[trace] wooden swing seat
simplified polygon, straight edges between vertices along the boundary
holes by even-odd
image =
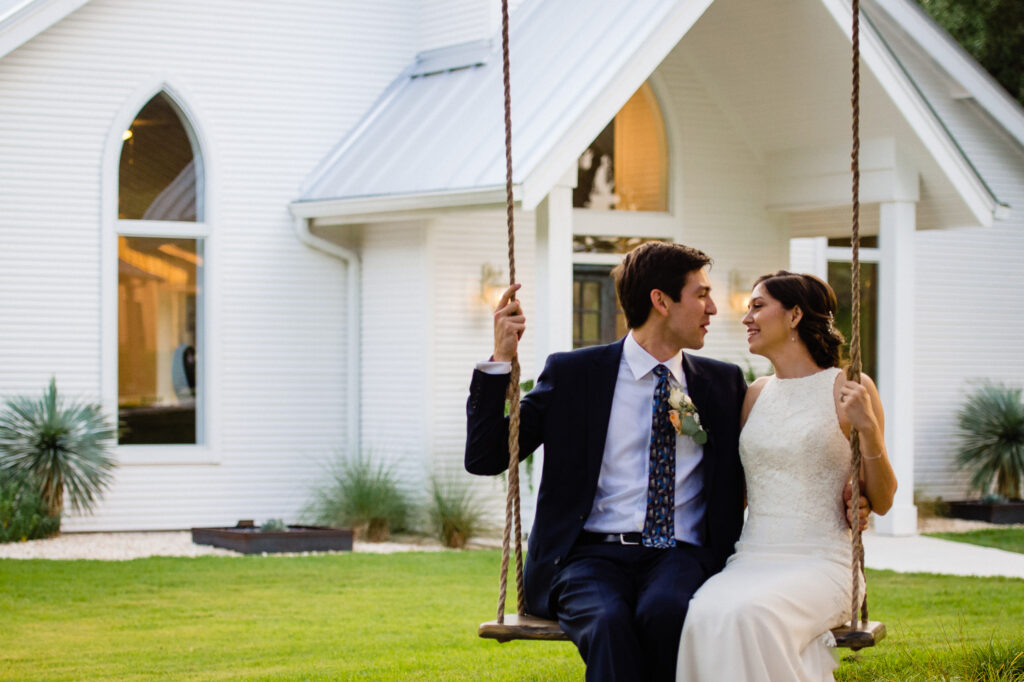
[[[568,641],[567,637],[557,622],[528,615],[505,614],[503,624],[495,620],[482,623],[477,632],[481,638],[494,639],[501,643],[516,640],[547,641]],[[866,623],[859,622],[854,629],[846,626],[832,629],[838,647],[848,648],[854,651],[873,646],[887,635],[885,625],[879,621],[870,621]]]

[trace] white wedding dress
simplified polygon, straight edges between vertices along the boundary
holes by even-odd
[[[849,473],[850,445],[839,426],[832,390],[840,369],[831,368],[803,378],[787,379],[770,378],[758,396],[740,436],[739,449],[745,473],[749,514],[733,555],[722,572],[709,579],[692,599],[682,634],[677,667],[677,681],[831,681],[837,664],[830,629],[848,620],[851,594],[851,557],[850,532],[840,498]]]

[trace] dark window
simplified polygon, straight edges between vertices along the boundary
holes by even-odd
[[[202,216],[197,216],[197,175],[193,149],[187,132],[174,106],[164,94],[160,93],[153,97],[136,116],[130,128],[123,133],[123,143],[119,168],[119,218],[133,220],[192,221],[202,220]]]
[[[877,380],[878,290],[878,264],[861,262],[860,296],[861,300],[860,338],[862,370]],[[835,324],[849,343],[852,326],[851,283],[851,267],[849,262],[831,261],[828,264],[828,282],[836,292],[838,303],[838,309]],[[844,351],[844,361],[849,362],[848,347]]]
[[[628,330],[624,316],[618,306],[613,281],[610,275],[611,267],[599,265],[575,265],[574,270],[573,293],[573,344],[574,348],[610,343],[624,335]]]

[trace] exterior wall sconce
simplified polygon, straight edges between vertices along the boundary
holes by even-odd
[[[750,299],[750,292],[751,288],[749,279],[745,277],[739,269],[734,269],[729,271],[729,306],[736,312],[741,314],[746,312]]]
[[[494,310],[507,286],[503,276],[504,274],[503,270],[488,263],[481,265],[480,289],[479,298],[482,303],[487,306],[489,310]]]

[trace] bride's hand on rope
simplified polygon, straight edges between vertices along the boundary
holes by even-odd
[[[518,341],[521,339],[526,327],[526,318],[519,300],[511,300],[513,294],[521,288],[522,284],[516,283],[507,289],[501,297],[494,314],[494,344],[493,361],[510,362],[515,356],[517,352]]]
[[[876,417],[872,402],[872,397],[868,387],[854,381],[846,380],[840,388],[840,403],[839,407],[842,414],[852,427],[865,434],[878,430],[879,422]],[[870,382],[870,379],[866,379],[865,383]]]

